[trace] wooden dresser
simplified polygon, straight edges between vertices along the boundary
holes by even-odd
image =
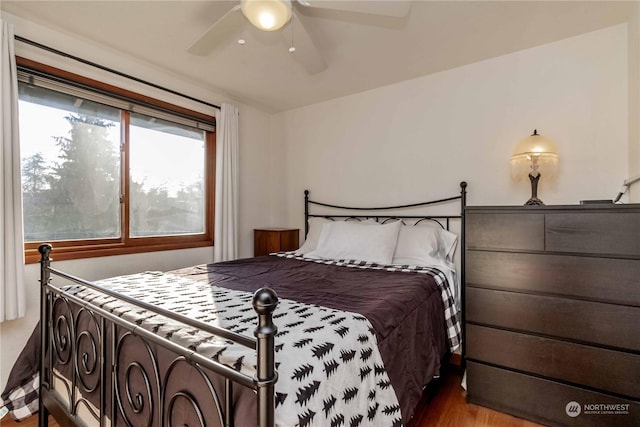
[[[468,401],[548,425],[587,426],[640,426],[640,204],[519,207],[470,207],[466,208],[465,351],[467,371]]]
[[[299,229],[275,228],[264,228],[262,229],[254,229],[254,256],[258,256],[267,255],[274,252],[297,250],[299,246]]]

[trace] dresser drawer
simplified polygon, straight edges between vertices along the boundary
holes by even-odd
[[[598,344],[636,351],[640,351],[640,334],[637,329],[640,324],[640,308],[625,306],[527,294],[478,288],[466,286],[466,322],[542,334],[550,336]]]
[[[614,214],[610,213],[565,213],[547,214],[545,234],[546,244],[546,250],[552,251],[619,255],[640,257],[640,222],[638,213],[632,213],[618,212]]]
[[[535,250],[540,251],[544,250],[544,214],[526,214],[516,215],[504,213],[480,213],[466,212],[466,244],[468,248],[506,249],[525,250]]]
[[[483,287],[561,295],[622,304],[640,306],[640,260],[537,254],[475,251],[470,249],[466,254],[466,280],[469,284]]]
[[[468,391],[467,398],[469,402],[486,406],[547,425],[559,426],[592,427],[612,426],[621,427],[640,426],[640,403],[568,385],[553,381],[469,361],[467,365],[467,381]],[[608,414],[587,413],[585,405],[625,405],[618,408],[627,408],[628,413]],[[567,406],[570,402],[577,402],[580,407],[580,414],[574,417],[567,415]]]
[[[640,355],[594,347],[568,342],[469,324],[466,331],[467,347],[467,358],[565,381],[619,394],[635,399],[640,399]]]

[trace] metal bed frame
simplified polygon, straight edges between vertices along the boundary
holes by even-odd
[[[108,425],[134,425],[128,418],[126,408],[138,415],[148,406],[148,425],[171,426],[172,409],[179,400],[191,407],[202,425],[205,426],[203,404],[217,406],[220,426],[234,426],[233,407],[233,382],[257,391],[257,421],[259,427],[272,427],[274,423],[274,389],[277,378],[274,357],[274,340],[277,329],[271,317],[279,299],[273,290],[265,287],[256,291],[253,298],[253,307],[257,315],[258,325],[254,331],[254,339],[162,309],[62,272],[50,267],[52,246],[44,243],[38,248],[41,255],[41,347],[39,421],[39,427],[48,426],[48,415],[52,414],[61,426],[73,426],[86,424],[77,414],[82,406],[89,411],[101,427]],[[200,355],[194,351],[159,336],[78,297],[66,290],[51,284],[51,276],[56,276],[153,312],[234,342],[256,351],[256,376],[252,378],[218,362]],[[193,368],[206,384],[210,394],[205,401],[182,388],[167,396],[167,386],[176,367],[184,362]],[[133,337],[141,338],[154,367],[153,372],[149,372],[139,363],[132,362],[126,366],[119,366],[118,361],[126,347],[126,341]],[[167,349],[177,355],[164,372],[158,372],[158,355],[151,344]],[[145,379],[146,397],[139,393],[131,394],[129,380],[133,370]],[[222,402],[206,371],[224,376],[224,398]],[[68,402],[62,401],[54,390],[54,378],[65,381]],[[54,370],[54,366],[68,366],[73,373],[67,380]],[[99,388],[99,402],[91,402],[83,394],[95,393]],[[94,329],[93,334],[88,328],[81,331],[78,326],[81,321],[90,322]],[[125,385],[118,382],[118,373],[127,375]],[[56,310],[57,305],[65,305],[61,315]],[[77,313],[73,314],[72,303],[77,307]]]
[[[253,298],[253,307],[257,315],[258,325],[254,331],[255,338],[247,337],[222,328],[207,324],[137,300],[52,268],[50,255],[53,248],[49,243],[39,246],[41,270],[40,278],[41,288],[41,343],[39,427],[48,426],[48,415],[52,414],[61,426],[86,425],[78,413],[82,406],[88,411],[100,426],[135,425],[129,419],[125,407],[137,414],[145,410],[149,413],[147,426],[171,426],[171,412],[176,402],[180,400],[191,409],[202,426],[206,425],[200,396],[195,396],[186,389],[180,389],[168,395],[167,386],[176,365],[186,363],[202,378],[209,393],[204,403],[217,407],[219,426],[230,427],[234,425],[233,404],[233,382],[254,390],[257,394],[257,423],[259,427],[273,427],[275,407],[274,392],[277,375],[275,368],[274,341],[277,330],[272,316],[279,299],[273,290],[265,287],[256,291]],[[256,351],[256,376],[252,378],[216,361],[202,356],[190,349],[161,337],[78,297],[63,287],[54,286],[51,282],[52,276],[77,284],[231,341]],[[373,219],[378,222],[411,219],[417,223],[428,220],[437,222],[442,228],[449,230],[451,220],[461,220],[461,283],[464,283],[466,182],[460,182],[460,196],[413,204],[371,208],[339,206],[310,200],[308,189],[304,192],[305,237],[309,230],[309,217],[350,220]],[[129,338],[141,339],[154,367],[153,372],[147,372],[141,364],[133,362],[121,367],[118,362]],[[460,214],[424,216],[385,214],[379,213],[446,203],[460,200]],[[128,383],[131,371],[137,371],[145,379],[146,397],[139,393],[132,395]],[[176,355],[165,372],[158,372],[157,348],[166,349]],[[346,211],[365,211],[370,213],[361,215],[345,214],[313,214],[309,212],[310,205]],[[215,373],[224,377],[222,400],[207,373]],[[54,385],[56,379],[64,382],[68,398],[66,402],[60,399]],[[71,371],[71,378],[65,378],[55,370],[54,366],[67,366]],[[94,333],[77,328],[81,321],[93,325]],[[97,391],[99,398],[91,402],[86,396]],[[125,384],[118,383],[118,375],[125,373]],[[60,305],[65,306],[63,311],[55,309]]]

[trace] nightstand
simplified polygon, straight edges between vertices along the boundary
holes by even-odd
[[[275,252],[288,251],[298,249],[299,245],[299,229],[277,228],[264,228],[260,229],[254,229],[254,256],[260,256]]]

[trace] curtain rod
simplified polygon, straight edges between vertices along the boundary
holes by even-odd
[[[78,57],[31,40],[18,35],[14,35],[15,40],[38,48],[82,63],[117,75],[164,91],[214,108],[220,109],[220,105],[213,104],[181,93],[144,80],[116,70],[101,65]]]

